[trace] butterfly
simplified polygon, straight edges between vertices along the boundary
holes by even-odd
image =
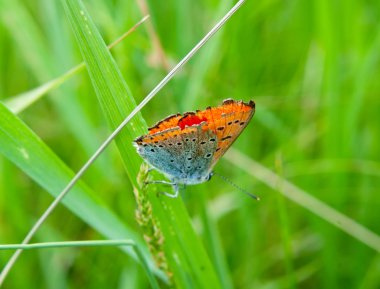
[[[208,107],[204,110],[199,110],[182,114],[171,115],[151,127],[148,134],[141,136],[134,140],[134,144],[137,149],[138,154],[149,164],[154,168],[166,175],[170,182],[160,181],[156,181],[153,183],[162,183],[172,185],[175,192],[174,194],[164,193],[171,197],[177,197],[179,190],[179,184],[188,185],[192,185],[202,183],[208,181],[213,174],[212,170],[215,165],[237,138],[248,124],[255,113],[255,104],[252,100],[248,102],[238,101],[231,99],[226,99],[221,105],[214,107]]]

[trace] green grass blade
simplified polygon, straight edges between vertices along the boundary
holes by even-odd
[[[360,113],[361,109],[367,104],[363,100],[365,92],[367,88],[368,82],[367,80],[370,79],[376,68],[379,61],[380,37],[380,32],[375,36],[367,53],[360,61],[357,71],[354,72],[357,76],[354,83],[352,93],[345,117],[343,132],[344,139],[350,144],[347,147],[348,155],[352,150],[356,150],[355,144],[355,140],[358,136],[354,133],[352,133],[358,125]]]
[[[157,289],[159,288],[157,281],[149,267],[146,257],[139,248],[133,240],[123,239],[125,240],[102,240],[80,241],[73,241],[51,242],[28,244],[16,244],[0,245],[0,250],[11,250],[20,249],[27,250],[36,249],[40,249],[76,247],[90,247],[111,246],[115,246],[132,247],[136,254],[140,262],[146,271],[148,275],[149,280],[151,284],[152,288]]]
[[[105,114],[111,130],[115,130],[136,106],[135,102],[127,85],[123,79],[121,73],[106,46],[94,24],[87,13],[82,3],[78,1],[63,1],[63,2],[86,65],[99,102]],[[133,146],[131,145],[136,136],[145,133],[146,124],[141,115],[137,115],[129,122],[129,127],[121,131],[115,140],[122,155],[127,156],[127,172],[132,183],[136,184],[136,177],[142,161],[138,156]]]
[[[203,50],[199,55],[194,64],[194,70],[186,81],[185,95],[181,97],[183,103],[183,107],[194,107],[195,104],[199,104],[199,100],[203,98],[204,93],[203,90],[205,78],[210,69],[220,56],[219,51],[223,37],[223,33],[219,33],[212,43]],[[233,1],[229,0],[220,1],[217,14],[216,19],[219,19],[232,4]]]
[[[99,33],[82,3],[74,0],[66,0],[64,4],[90,75],[91,80],[93,84],[100,103],[112,130],[115,130],[136,105],[127,85],[123,79],[117,66],[105,45]],[[153,212],[159,221],[166,242],[173,246],[166,246],[168,258],[171,270],[183,270],[178,268],[178,263],[187,264],[190,272],[174,274],[174,278],[177,285],[184,288],[197,284],[197,288],[219,288],[220,285],[210,261],[199,239],[193,229],[185,208],[180,199],[173,200],[166,198],[159,198],[155,195],[149,193],[148,197],[153,207]],[[127,171],[132,183],[138,188],[136,181],[137,173],[140,168],[141,160],[131,143],[136,136],[145,133],[146,125],[141,116],[137,115],[115,140],[125,164]],[[191,282],[186,275],[192,276]],[[176,255],[179,261],[172,257]],[[173,235],[174,230],[177,234]]]
[[[205,241],[205,245],[209,253],[223,287],[223,289],[230,289],[234,288],[225,257],[221,240],[215,221],[208,210],[205,193],[201,192],[198,199],[200,203],[200,213],[202,221],[203,227],[203,237]]]
[[[13,114],[0,102],[0,153],[10,160],[32,179],[54,196],[70,181],[74,174],[54,153],[51,149],[22,122],[18,117]],[[108,238],[113,239],[129,238],[134,240],[138,246],[145,247],[145,245],[135,232],[113,214],[100,200],[95,198],[95,193],[81,181],[63,201],[63,204],[75,214],[95,229]],[[129,249],[123,249],[135,258],[137,256]]]
[[[21,61],[31,75],[34,82],[39,83],[44,83],[49,79],[61,72],[62,67],[66,67],[67,63],[70,63],[69,53],[68,49],[55,49],[64,45],[68,41],[62,25],[56,23],[60,18],[55,16],[54,21],[51,25],[56,27],[58,32],[52,34],[59,34],[60,38],[56,37],[52,37],[51,41],[53,45],[44,38],[45,33],[26,5],[20,0],[14,1],[3,1],[0,11],[0,18],[12,35],[13,43]],[[55,110],[64,123],[67,130],[74,135],[78,145],[82,147],[85,151],[87,156],[91,154],[95,150],[98,145],[94,140],[97,139],[98,134],[94,125],[85,109],[81,104],[78,93],[73,84],[69,83],[61,89],[52,91],[50,100],[53,105]],[[46,93],[54,83],[49,81],[46,85],[31,94],[23,95],[22,100],[32,103],[34,97],[41,95],[41,92]],[[95,166],[102,174],[110,176],[109,171],[104,168],[108,166],[112,168],[109,164],[108,159],[101,159]],[[59,2],[53,1],[51,6],[59,6]],[[20,102],[17,103],[18,109],[21,109]],[[57,8],[60,12],[62,15],[62,9]],[[25,43],[28,43],[26,50]]]
[[[57,88],[79,72],[85,68],[85,64],[82,63],[72,68],[65,73],[60,76],[49,81],[27,92],[9,98],[3,101],[9,109],[13,112],[17,114],[24,110],[39,100],[49,92]],[[145,22],[149,17],[148,15],[144,17],[119,38],[108,46],[109,50],[118,44],[126,37],[136,30],[138,26]]]
[[[284,256],[284,263],[286,270],[286,275],[285,273],[286,278],[287,288],[296,288],[296,284],[293,260],[294,258],[292,251],[291,234],[290,217],[287,211],[284,196],[278,193],[277,198],[277,205],[279,221],[281,229],[281,234]],[[276,173],[281,177],[283,176],[282,157],[279,153],[276,158]],[[278,184],[278,190],[281,191],[281,181]]]
[[[68,71],[62,75],[43,84],[29,91],[16,95],[4,100],[4,104],[13,112],[17,114],[21,112],[26,109],[39,100],[48,93],[58,87],[84,68],[84,64],[79,64],[81,65],[76,66]]]

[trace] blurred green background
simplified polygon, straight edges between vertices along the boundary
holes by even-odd
[[[152,124],[170,114],[218,105],[226,98],[256,100],[256,115],[233,147],[248,160],[253,159],[311,195],[379,235],[380,177],[380,100],[379,95],[380,1],[341,1],[292,1],[268,0],[264,1],[248,1],[231,20],[142,111],[148,124]],[[257,171],[239,169],[235,155],[228,155],[216,166],[216,171],[240,186],[261,197],[261,202],[255,202],[215,177],[208,183],[186,189],[182,194],[195,226],[213,260],[224,264],[224,288],[380,288],[380,257],[378,252],[334,226],[334,219],[323,220],[302,206],[302,200],[293,202],[282,195],[282,182],[276,183],[276,190],[254,177]],[[228,0],[176,1],[88,0],[84,2],[106,42],[110,43],[136,23],[148,9],[152,18],[111,51],[138,103],[235,2]],[[2,101],[31,90],[62,74],[82,60],[60,1],[42,0],[0,0],[0,97]],[[116,248],[32,250],[24,253],[9,275],[4,288],[150,288],[145,274],[136,262]],[[76,172],[109,134],[87,73],[83,71],[18,114],[68,166]],[[20,242],[33,223],[52,201],[51,196],[8,160],[0,156],[0,240],[2,244]],[[139,228],[135,220],[135,203],[132,191],[116,148],[111,146],[84,177],[100,199],[118,216],[139,233]],[[70,212],[63,206],[59,206],[36,236],[35,241],[102,239],[101,235]],[[12,252],[1,252],[0,263],[2,268]]]

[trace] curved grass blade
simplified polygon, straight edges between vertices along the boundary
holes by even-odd
[[[54,153],[50,148],[21,121],[18,117],[13,114],[0,102],[0,152],[42,187],[56,198],[57,194],[72,178],[74,174]],[[63,204],[75,214],[95,229],[105,236],[111,239],[119,239],[124,238],[133,239],[139,247],[146,247],[145,244],[133,230],[128,227],[111,212],[100,200],[95,198],[95,194],[84,182],[80,182],[73,188],[73,192],[63,200]],[[0,285],[3,282],[7,271],[7,267],[1,272]],[[131,256],[136,257],[134,253],[130,249],[122,248]],[[151,268],[155,267],[150,263]]]
[[[62,248],[69,247],[71,248],[76,247],[99,247],[110,246],[131,247],[134,251],[139,260],[143,267],[146,273],[150,283],[153,289],[158,289],[160,288],[156,280],[152,271],[147,262],[146,258],[140,249],[133,240],[93,240],[91,241],[77,241],[55,242],[38,243],[30,244],[14,244],[0,245],[0,250],[9,250],[20,249],[24,250],[39,249]]]
[[[40,86],[33,89],[29,91],[9,98],[4,101],[5,105],[13,112],[17,114],[24,110],[37,101],[45,95],[50,91],[58,87],[73,76],[85,68],[85,64],[81,63],[71,69],[62,75],[45,83]],[[151,16],[146,15],[138,22],[119,38],[109,45],[107,46],[110,50],[117,45],[129,35],[133,32]]]
[[[71,62],[72,48],[67,39],[69,39],[64,27],[60,23],[63,12],[58,1],[48,1],[41,9],[40,13],[47,12],[46,17],[43,17],[42,21],[47,21],[49,25],[44,26],[33,16],[33,12],[25,5],[24,1],[16,0],[14,1],[0,1],[0,20],[12,36],[11,41],[20,62],[30,74],[31,80],[40,83],[44,83],[49,79],[61,72],[61,69]],[[84,150],[84,156],[90,156],[97,148],[98,131],[94,124],[94,122],[86,111],[85,106],[78,96],[75,84],[66,82],[66,85],[56,90],[51,91],[49,101],[54,107],[55,111],[62,122],[67,131],[74,136],[73,141]],[[113,167],[110,164],[109,158],[102,158],[94,167],[100,174],[106,178],[111,179],[116,173],[112,174]],[[30,102],[30,96],[26,101]],[[45,86],[43,90],[47,90]]]

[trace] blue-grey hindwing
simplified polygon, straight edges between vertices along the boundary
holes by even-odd
[[[190,184],[203,182],[210,173],[211,162],[215,151],[217,142],[215,134],[210,130],[203,130],[202,124],[188,127],[181,131],[180,127],[157,133],[156,136],[162,134],[161,141],[157,143],[143,143],[137,144],[138,152],[147,162],[168,176],[172,180],[179,183]]]

